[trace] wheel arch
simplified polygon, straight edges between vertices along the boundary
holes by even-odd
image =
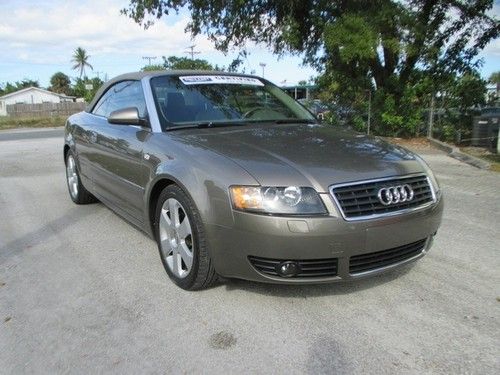
[[[146,204],[147,210],[147,220],[148,222],[146,226],[153,238],[155,238],[155,221],[156,205],[159,197],[162,191],[167,187],[171,185],[175,185],[182,189],[185,194],[194,202],[193,198],[186,187],[177,179],[170,175],[161,175],[155,180],[151,186],[148,196]]]
[[[156,181],[152,187],[149,195],[147,204],[147,208],[148,228],[154,238],[156,236],[155,231],[155,217],[156,205],[159,197],[161,193],[166,187],[177,183],[171,178],[164,177]]]
[[[70,149],[70,146],[67,144],[65,144],[63,150],[63,155],[65,165],[66,163],[66,158],[68,153]]]

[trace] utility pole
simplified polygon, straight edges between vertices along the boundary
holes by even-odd
[[[367,90],[368,94],[368,111],[367,128],[367,135],[371,134],[370,133],[371,123],[371,96],[372,98],[371,90]]]
[[[191,56],[191,60],[195,61],[194,60],[194,56],[195,54],[199,54],[202,52],[198,51],[196,51],[193,49],[197,46],[196,45],[192,45],[187,47],[189,50],[190,51],[185,51],[186,54],[190,54]]]
[[[429,119],[429,123],[428,127],[427,136],[428,138],[432,138],[433,133],[434,115],[434,93],[433,91],[431,98],[430,110]]]
[[[266,65],[266,63],[260,62],[259,64],[262,68],[262,77],[264,78],[265,69]]]
[[[148,65],[151,66],[151,61],[156,59],[158,57],[156,56],[144,56],[142,57],[144,60],[148,60]]]

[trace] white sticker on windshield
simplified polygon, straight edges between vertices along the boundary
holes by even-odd
[[[264,86],[264,83],[258,79],[250,77],[240,76],[218,75],[197,75],[195,76],[180,76],[179,79],[186,85],[214,84],[242,84],[260,86]]]

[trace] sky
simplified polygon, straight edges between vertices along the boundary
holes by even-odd
[[[59,70],[73,78],[79,74],[72,69],[71,58],[73,51],[78,47],[84,48],[91,57],[89,61],[95,70],[86,73],[90,77],[110,78],[123,73],[140,70],[147,62],[142,56],[158,56],[153,62],[161,62],[161,56],[188,56],[185,52],[188,46],[195,44],[195,50],[200,52],[196,57],[208,60],[210,63],[227,66],[236,56],[238,51],[233,51],[225,55],[215,49],[211,42],[205,36],[200,36],[193,40],[184,30],[189,20],[188,12],[171,15],[156,22],[153,26],[146,31],[127,17],[120,14],[120,9],[128,5],[128,0],[0,0],[0,43],[2,50],[0,57],[0,83],[19,81],[25,78],[38,80],[43,87],[48,86],[51,75]],[[298,56],[286,56],[279,58],[271,53],[265,45],[252,45],[247,46],[249,56],[245,64],[246,72],[255,71],[257,75],[262,75],[262,67],[258,64],[265,63],[264,76],[278,85],[292,85],[301,80],[307,80],[317,74],[312,68],[302,65],[302,58]],[[494,71],[500,70],[500,38],[489,43],[479,57],[484,58],[484,65],[480,70],[483,77],[487,77]],[[495,2],[493,13],[500,16],[500,0]]]

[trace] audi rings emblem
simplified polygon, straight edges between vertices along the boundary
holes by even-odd
[[[387,205],[402,203],[411,201],[414,197],[414,192],[410,185],[406,184],[402,185],[381,188],[378,192],[378,200],[385,206],[389,206]]]

